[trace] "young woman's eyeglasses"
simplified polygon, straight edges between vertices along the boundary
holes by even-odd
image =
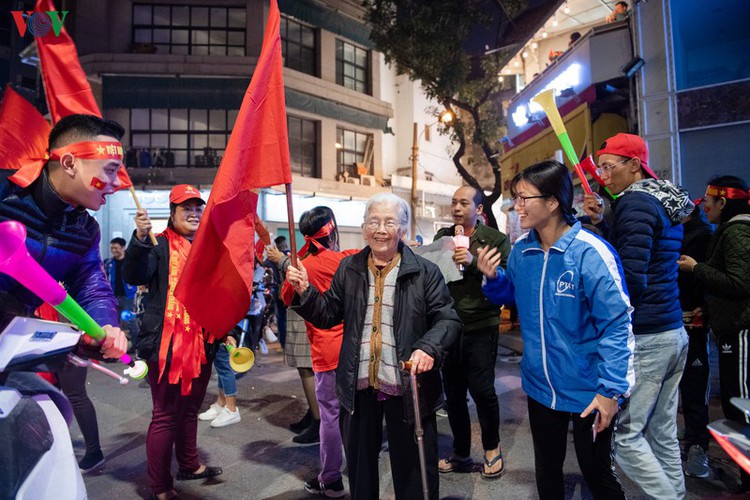
[[[601,177],[605,174],[609,175],[616,167],[622,164],[631,160],[633,158],[627,158],[615,163],[606,163],[599,165],[596,170],[597,176]]]
[[[522,196],[518,195],[511,198],[511,202],[515,205],[521,206],[525,206],[527,200],[534,199],[545,198],[549,198],[551,195],[542,195],[526,196]]]

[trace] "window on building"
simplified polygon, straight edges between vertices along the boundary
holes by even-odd
[[[337,173],[347,172],[351,176],[359,176],[355,163],[363,163],[365,159],[365,155],[368,141],[372,141],[372,134],[358,132],[341,128],[337,128],[337,133]]]
[[[312,28],[295,21],[285,16],[281,16],[280,33],[282,44],[282,53],[284,60],[284,65],[289,68],[318,77],[317,66],[317,42],[315,30]]]
[[[135,51],[139,47],[156,47],[157,53],[168,54],[245,56],[246,11],[242,8],[140,4],[133,4],[133,45]]]
[[[287,116],[287,121],[291,166],[292,172],[307,177],[318,177],[318,123],[314,121],[291,116]]]
[[[353,90],[367,94],[370,94],[370,74],[369,51],[338,39],[336,41],[336,80],[337,84],[342,85]]]
[[[161,166],[166,167],[179,166],[218,167],[239,110],[193,109],[130,109],[130,145],[132,150],[126,156],[126,166],[131,167]]]

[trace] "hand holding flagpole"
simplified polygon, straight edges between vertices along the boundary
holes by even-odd
[[[143,211],[136,193],[134,188],[132,185],[128,188],[136,205],[137,211],[142,212]],[[158,242],[153,232],[154,231],[149,230],[148,235],[153,246],[157,246]]]

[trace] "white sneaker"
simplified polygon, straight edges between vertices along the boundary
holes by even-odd
[[[267,326],[266,326],[264,330],[264,338],[267,343],[273,343],[278,341],[278,339],[271,328]]]
[[[259,343],[259,347],[262,354],[267,355],[269,352],[266,344],[264,340],[260,338]]]
[[[205,412],[198,414],[198,419],[202,421],[211,421],[218,417],[224,407],[220,406],[217,403],[213,403]]]
[[[240,422],[241,418],[238,408],[233,412],[226,407],[224,407],[221,412],[216,418],[212,420],[210,426],[214,428],[219,428],[234,424]]]

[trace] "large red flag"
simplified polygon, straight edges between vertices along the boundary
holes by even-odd
[[[57,36],[52,30],[45,37],[36,37],[37,49],[40,60],[42,77],[52,122],[56,123],[62,118],[72,114],[90,114],[102,117],[101,113],[89,83],[79,61],[77,51],[74,43],[63,26]],[[35,11],[56,12],[54,5],[52,0],[37,0]]]
[[[45,37],[35,37],[40,63],[42,79],[52,122],[54,125],[61,119],[72,114],[88,114],[102,117],[101,113],[83,69],[79,61],[75,44],[63,26],[57,34],[52,29]],[[55,15],[56,10],[52,0],[37,0],[35,11],[54,12],[49,15]],[[132,186],[132,182],[124,166],[118,172],[118,176],[122,185],[119,189],[126,189]],[[27,175],[23,172],[16,177],[30,177],[37,178],[39,172],[34,173],[29,171]]]
[[[0,168],[7,169],[17,169],[29,159],[37,159],[44,161],[51,126],[44,118],[38,110],[8,85],[5,90],[0,108]]]
[[[175,290],[175,295],[184,305],[191,316],[206,329],[218,336],[230,331],[244,316],[250,307],[254,261],[254,220],[258,196],[252,189],[291,183],[291,175],[284,95],[282,55],[279,30],[280,16],[276,0],[271,0],[269,16],[261,52],[215,180],[199,229],[194,241],[184,270]]]

